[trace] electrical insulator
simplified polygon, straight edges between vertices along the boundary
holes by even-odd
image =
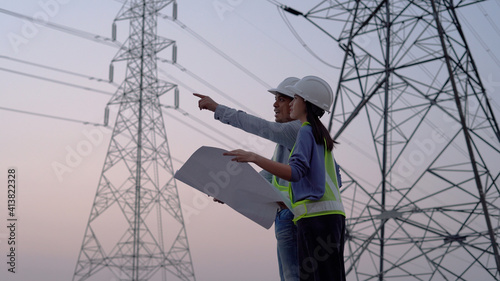
[[[174,42],[172,53],[172,59],[173,63],[176,63],[177,57],[177,47],[175,43]]]
[[[173,13],[172,11],[173,20],[176,20],[177,18],[177,4],[175,1],[173,4]]]
[[[109,116],[109,108],[107,105],[105,108],[104,122],[104,126],[108,126]]]
[[[179,89],[176,87],[174,91],[174,105],[175,109],[178,109],[179,107]]]
[[[112,41],[116,41],[116,24],[117,23],[113,22],[112,27]]]
[[[300,15],[304,15],[303,13],[292,8],[287,6],[282,6],[283,9],[288,12],[292,14],[297,16]]]
[[[110,83],[113,82],[114,71],[114,67],[113,64],[110,64],[109,71],[109,81]]]

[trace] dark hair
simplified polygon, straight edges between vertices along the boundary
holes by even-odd
[[[320,120],[319,118],[324,115],[324,110],[323,110],[307,101],[306,100],[307,120],[311,126],[313,131],[313,135],[317,144],[324,145],[326,139],[326,149],[330,152],[334,147],[337,142],[332,139],[328,131]]]

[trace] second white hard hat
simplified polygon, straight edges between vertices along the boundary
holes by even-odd
[[[289,77],[285,79],[275,88],[269,89],[268,91],[276,95],[277,93],[283,94],[292,98],[294,97],[294,93],[292,92],[288,89],[286,89],[287,86],[291,86],[293,85],[301,79],[294,77]]]
[[[298,81],[295,85],[286,86],[286,88],[294,94],[300,96],[305,100],[317,106],[323,110],[330,112],[330,108],[333,102],[333,92],[331,88],[328,83],[324,80],[316,76],[306,76]]]

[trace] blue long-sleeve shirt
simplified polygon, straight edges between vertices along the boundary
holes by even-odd
[[[252,134],[265,138],[278,144],[277,149],[276,147],[275,161],[286,164],[289,163],[290,152],[298,139],[298,134],[301,129],[301,123],[299,120],[283,123],[274,122],[265,120],[242,111],[233,109],[219,104],[214,113],[214,118],[225,124],[227,124]],[[272,181],[272,174],[264,170],[259,173],[270,182]],[[339,186],[342,186],[339,166],[335,163]],[[287,186],[289,182],[278,177],[278,183],[283,186]],[[324,162],[324,154],[321,154],[321,158]],[[311,126],[303,126],[307,128]],[[323,193],[324,191],[324,183],[323,185]],[[323,165],[323,173],[324,171],[324,164]],[[314,144],[314,137],[312,141]]]
[[[293,195],[293,201],[295,202],[306,199],[313,200],[318,200],[323,197],[325,190],[325,149],[324,145],[316,143],[314,137],[311,126],[307,125],[301,127],[298,134],[296,143],[289,161],[292,172],[291,179],[291,184]],[[337,175],[339,175],[338,170],[338,165],[335,165],[337,170]]]
[[[290,152],[294,145],[299,131],[301,127],[301,123],[299,120],[283,123],[265,120],[242,111],[233,109],[219,104],[214,113],[214,118],[221,122],[243,130],[249,133],[262,137],[278,144],[275,153],[275,161],[282,163],[287,164]],[[259,173],[270,182],[272,182],[272,174],[264,170]],[[288,186],[288,181],[277,177],[278,184],[284,186]]]

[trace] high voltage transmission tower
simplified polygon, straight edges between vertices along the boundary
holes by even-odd
[[[167,280],[195,280],[194,272],[176,183],[173,177],[174,172],[160,105],[159,97],[172,90],[177,94],[176,85],[159,80],[157,74],[157,54],[168,47],[172,48],[175,62],[175,42],[157,36],[157,20],[158,12],[169,5],[172,9],[172,18],[176,18],[176,2],[156,0],[131,0],[124,4],[115,21],[130,20],[130,35],[112,62],[127,61],[126,77],[109,104],[120,105],[94,202],[91,211],[74,275],[72,280]]]
[[[350,280],[500,280],[500,262],[498,242],[500,219],[500,130],[455,10],[479,1],[431,1],[322,1],[307,12],[280,5],[283,10],[302,17],[316,26],[343,49],[343,58],[329,128],[336,138],[364,140],[363,149],[350,155],[358,163],[356,167],[345,167],[343,175],[345,181],[342,191],[347,214],[346,271]]]

